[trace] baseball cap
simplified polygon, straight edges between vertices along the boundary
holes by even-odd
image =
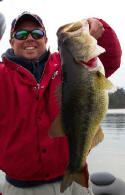
[[[45,30],[44,24],[43,24],[42,20],[38,15],[30,13],[31,12],[24,11],[26,12],[21,13],[18,17],[17,15],[17,18],[14,19],[11,24],[11,36],[12,34],[15,30],[18,24],[22,21],[28,18],[31,19],[36,22]]]

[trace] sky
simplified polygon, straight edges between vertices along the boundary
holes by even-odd
[[[9,42],[10,25],[13,19],[17,16],[24,11],[29,11],[33,13],[37,14],[41,17],[46,28],[48,39],[48,43],[47,47],[50,47],[51,52],[57,51],[57,40],[56,33],[59,27],[67,23],[68,23],[91,17],[95,17],[103,19],[106,22],[113,28],[116,33],[121,45],[122,51],[121,67],[111,76],[110,75],[109,79],[115,86],[121,88],[125,88],[125,21],[124,23],[125,14],[124,1],[122,0],[78,0],[74,1],[70,0],[33,0],[32,1],[28,0],[4,0],[0,2],[0,12],[3,13],[6,19],[6,30],[0,43],[0,56],[10,47]]]

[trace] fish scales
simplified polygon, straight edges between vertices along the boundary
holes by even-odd
[[[59,93],[61,93],[59,104],[60,104],[60,114],[55,120],[50,128],[49,135],[53,137],[60,136],[67,136],[68,141],[69,153],[69,160],[66,171],[64,175],[63,181],[61,183],[60,191],[63,192],[71,185],[73,181],[78,183],[83,186],[88,187],[88,172],[86,164],[86,159],[88,154],[92,147],[96,146],[99,142],[103,140],[103,133],[101,129],[100,124],[104,117],[106,113],[108,106],[108,90],[113,88],[112,83],[105,78],[104,73],[104,69],[102,63],[98,60],[97,56],[104,52],[104,49],[97,45],[97,41],[89,34],[89,27],[86,19],[82,21],[68,24],[63,26],[57,31],[58,41],[58,46],[61,58],[62,72],[62,84],[60,87]],[[91,58],[93,61],[92,63]]]
[[[68,78],[67,77],[62,75],[63,79],[62,88],[62,110],[61,108],[62,113],[61,115],[65,133],[68,137],[69,149],[70,159],[68,167],[69,168],[74,172],[79,170],[81,167],[84,148],[86,138],[88,135],[88,130],[92,122],[92,119],[97,111],[97,106],[94,106],[98,103],[96,102],[95,101],[95,93],[93,85],[94,82],[92,81],[93,77],[92,78],[92,73],[90,73],[85,69],[83,72],[83,67],[79,64],[77,64],[74,60],[70,63],[66,61],[67,62],[63,62],[62,67],[62,71]],[[65,50],[61,50],[66,60],[67,58],[66,56],[68,52]],[[101,100],[100,98],[100,103],[103,107],[104,104],[101,104]],[[70,68],[70,71],[66,70]],[[99,98],[97,97],[97,98],[99,102]],[[97,120],[96,118],[95,123]],[[63,56],[62,57],[64,60]],[[79,65],[79,70],[78,68]]]

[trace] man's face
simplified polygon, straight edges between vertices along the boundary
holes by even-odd
[[[45,36],[40,39],[35,39],[29,34],[26,40],[18,40],[14,38],[13,37],[10,41],[11,47],[12,47],[16,56],[22,56],[30,60],[35,60],[39,58],[46,50],[47,37]],[[16,30],[16,31],[25,30],[32,30],[39,29],[43,30],[38,24],[33,22],[33,21],[28,20],[26,21],[22,21],[18,26]]]

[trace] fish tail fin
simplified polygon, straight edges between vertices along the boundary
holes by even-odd
[[[77,182],[79,184],[84,187],[88,188],[88,186],[89,176],[87,162],[81,171],[74,174],[73,177],[73,181]]]
[[[65,173],[64,177],[61,183],[60,190],[61,194],[62,193],[72,184],[73,180],[73,176],[68,169]]]
[[[75,173],[71,173],[68,169],[66,172],[63,179],[62,184],[61,182],[60,192],[63,193],[72,183],[74,181],[84,187],[88,188],[89,175],[87,165],[86,163],[82,171],[77,172]]]

